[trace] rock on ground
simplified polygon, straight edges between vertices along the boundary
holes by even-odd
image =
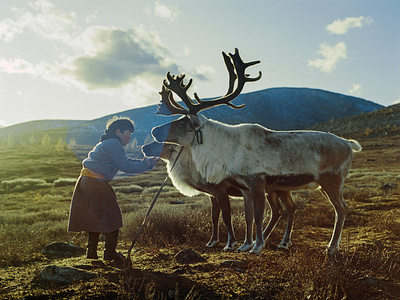
[[[54,265],[49,265],[42,270],[39,275],[39,281],[45,282],[49,282],[57,284],[69,284],[75,281],[97,277],[95,273],[94,273],[72,267],[62,267]]]
[[[84,254],[85,254],[86,250],[83,248],[70,244],[59,242],[54,242],[44,247],[45,248],[40,252],[47,257],[69,257],[80,256]]]
[[[175,257],[176,261],[181,264],[190,264],[197,263],[206,262],[207,260],[193,250],[191,249],[184,249],[176,254]]]

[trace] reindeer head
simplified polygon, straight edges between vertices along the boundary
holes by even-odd
[[[170,161],[170,160],[175,158],[181,147],[177,145],[173,144],[161,143],[155,141],[148,144],[142,146],[141,149],[142,153],[147,157],[159,157],[165,161]]]
[[[192,79],[185,85],[183,81],[186,75],[173,76],[168,71],[166,80],[164,80],[161,93],[162,99],[156,114],[161,115],[183,115],[183,117],[169,123],[156,127],[152,129],[152,134],[156,141],[161,142],[165,142],[176,143],[184,146],[190,144],[195,139],[198,143],[202,143],[202,136],[201,129],[207,122],[207,118],[201,115],[196,115],[201,111],[216,106],[225,104],[234,109],[244,108],[244,104],[237,106],[231,103],[241,92],[246,82],[258,81],[261,77],[261,71],[258,76],[253,78],[245,73],[246,68],[259,63],[261,61],[256,61],[244,63],[240,57],[238,49],[235,49],[235,54],[229,53],[229,56],[223,52],[223,56],[229,75],[229,85],[228,92],[222,97],[206,101],[202,101],[198,95],[194,92],[194,101],[188,96],[187,92],[192,83]],[[173,92],[180,97],[187,109],[174,100]],[[237,79],[237,84],[235,89],[233,88]]]

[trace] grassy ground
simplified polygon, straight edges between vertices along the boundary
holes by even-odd
[[[259,256],[233,252],[220,252],[226,241],[225,227],[220,225],[220,244],[212,249],[204,247],[211,234],[210,205],[206,196],[184,197],[169,184],[165,187],[145,229],[132,254],[133,270],[125,271],[101,260],[93,261],[81,257],[62,259],[49,259],[40,254],[44,246],[57,240],[85,247],[86,235],[66,233],[66,229],[74,178],[79,174],[80,162],[69,150],[57,151],[50,147],[30,146],[0,149],[0,268],[0,298],[54,299],[59,298],[140,299],[144,298],[207,299],[237,298],[244,299],[396,299],[400,294],[400,199],[399,188],[389,188],[400,183],[400,142],[398,137],[360,140],[364,151],[356,154],[350,176],[346,182],[345,195],[349,210],[342,236],[341,251],[332,259],[325,255],[324,248],[333,232],[334,210],[319,192],[297,192],[293,195],[297,208],[291,249],[287,251],[276,251],[286,225],[285,213]],[[141,222],[156,191],[166,175],[163,163],[159,163],[155,171],[137,176],[117,180],[113,182],[123,213],[125,225],[121,232],[119,248],[125,254],[132,238]],[[63,266],[77,266],[98,273],[97,278],[65,286],[47,285],[37,281],[37,276],[44,267],[52,264]],[[233,219],[236,236],[241,242],[244,238],[243,199],[235,198],[232,202]],[[205,263],[181,265],[174,260],[175,253],[190,247],[207,259]],[[243,261],[239,267],[226,267],[224,261]]]

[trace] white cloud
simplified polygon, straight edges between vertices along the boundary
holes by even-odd
[[[189,57],[191,54],[192,50],[189,48],[191,47],[185,46],[183,48],[182,55],[181,53],[182,57]]]
[[[155,102],[154,95],[158,93],[167,69],[175,74],[181,73],[181,68],[175,62],[157,32],[147,30],[144,26],[125,29],[121,28],[89,25],[85,28],[78,26],[76,13],[60,11],[49,0],[39,0],[30,4],[29,8],[13,8],[14,17],[0,22],[0,37],[3,41],[12,42],[16,36],[27,32],[46,41],[58,51],[55,58],[43,60],[35,63],[22,58],[8,58],[0,57],[0,72],[11,74],[22,74],[42,78],[48,81],[68,86],[74,86],[89,93],[96,92],[119,97],[126,103],[146,104]],[[174,21],[181,11],[156,2],[152,13],[169,21]],[[205,80],[215,71],[210,67],[201,66],[196,71],[197,77],[201,80]],[[89,24],[97,15],[97,11],[84,18]],[[189,48],[185,47],[185,53],[189,52]]]
[[[158,77],[157,80],[152,80],[148,78],[143,79],[141,78],[135,78],[121,90],[121,98],[127,106],[144,106],[148,103],[154,103],[159,100],[158,93],[161,89],[161,82]]]
[[[355,96],[361,96],[362,94],[362,86],[359,84],[352,84],[352,86],[350,90],[349,89],[349,94]]]
[[[215,69],[211,66],[210,66],[200,65],[202,66],[195,67],[193,74],[195,76],[199,79],[202,80],[209,80],[214,73],[215,73]]]
[[[180,69],[176,64],[165,59],[168,53],[164,46],[160,43],[158,36],[151,32],[146,32],[144,28],[126,29],[102,27],[89,27],[85,33],[87,40],[86,52],[78,55],[72,58],[61,66],[60,74],[65,75],[71,81],[75,81],[84,86],[89,90],[102,89],[110,89],[119,88],[127,84],[135,78],[145,78],[152,74],[163,76],[167,67],[172,71],[176,72]]]
[[[148,15],[153,15],[167,22],[171,23],[175,21],[179,16],[182,12],[176,7],[178,6],[168,6],[164,4],[160,3],[160,1],[156,1],[153,6],[154,7],[150,8],[149,7],[145,8],[145,13]]]
[[[330,33],[339,35],[344,34],[350,29],[353,28],[361,28],[366,25],[370,25],[373,23],[373,19],[370,17],[365,17],[362,16],[358,17],[347,17],[347,18],[343,20],[339,19],[328,25],[327,26],[326,28]]]
[[[13,8],[14,18],[0,22],[0,38],[10,43],[17,35],[27,31],[55,45],[63,45],[62,51],[58,52],[59,61],[47,62],[43,61],[35,64],[21,58],[14,58],[8,59],[0,57],[0,72],[4,72],[9,74],[16,73],[40,76],[47,80],[65,84],[72,84],[88,91],[93,90],[118,89],[128,84],[136,78],[153,78],[149,74],[156,74],[164,76],[166,67],[177,74],[179,67],[171,60],[168,52],[157,33],[147,30],[142,26],[128,29],[94,26],[90,26],[85,29],[77,26],[77,18],[74,12],[66,13],[55,8],[53,4],[46,0],[39,0],[30,4],[30,8],[26,9]],[[165,16],[171,16],[166,7],[157,2],[157,13]],[[87,17],[88,22],[96,16],[96,12]]]
[[[98,15],[98,11],[96,10],[93,14],[86,16],[85,21],[87,21],[85,22],[89,24],[91,23],[95,20],[97,19]]]
[[[331,46],[324,44],[320,44],[320,49],[317,53],[324,57],[308,61],[308,65],[317,69],[323,72],[328,73],[332,72],[337,65],[340,61],[347,58],[347,54],[346,45],[344,42],[340,42],[335,45]]]
[[[5,42],[9,42],[13,40],[16,36],[21,34],[22,33],[23,33],[24,24],[21,23],[10,19],[6,19],[6,20],[0,22],[0,40],[2,40]]]
[[[17,8],[13,7],[10,11],[14,12],[15,18],[11,19],[7,19],[0,22],[0,38],[6,42],[10,42],[17,36],[22,34],[26,31],[32,33],[40,38],[54,42],[59,42],[63,44],[76,44],[76,31],[79,30],[76,23],[77,19],[75,12],[66,13],[59,10],[50,2],[46,0],[39,0],[30,4],[31,10]]]
[[[4,58],[0,58],[0,72],[3,72],[9,74],[29,74],[36,75],[37,73],[35,66],[31,63],[25,60],[17,58],[10,60],[8,60]]]

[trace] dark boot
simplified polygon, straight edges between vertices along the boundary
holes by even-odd
[[[100,233],[94,232],[88,232],[88,239],[87,254],[87,258],[90,259],[98,259],[97,253],[97,249]]]
[[[104,260],[111,260],[115,261],[119,263],[123,263],[125,260],[124,256],[120,253],[117,253],[116,250],[115,251],[118,241],[118,230],[115,231],[110,233],[105,233],[105,245],[104,256]]]

